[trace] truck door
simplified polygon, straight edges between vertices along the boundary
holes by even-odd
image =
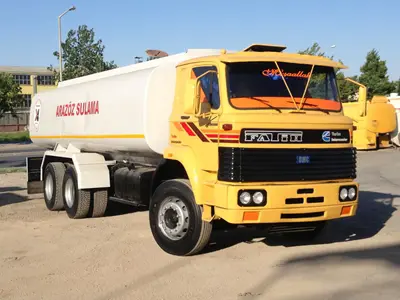
[[[194,67],[192,70],[192,77],[196,78],[200,77],[200,117],[199,115],[193,118],[193,122],[195,126],[193,129],[194,133],[199,136],[199,140],[201,141],[201,147],[198,154],[202,157],[202,168],[208,170],[216,170],[218,162],[219,118],[221,107],[219,85],[218,75],[216,66],[210,65],[208,66],[204,66]]]

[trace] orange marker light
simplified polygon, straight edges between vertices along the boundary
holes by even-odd
[[[259,218],[259,212],[257,211],[247,211],[249,212],[244,212],[243,217],[243,221],[257,221]]]
[[[342,206],[341,215],[346,215],[350,214],[352,206],[344,206],[343,208]]]

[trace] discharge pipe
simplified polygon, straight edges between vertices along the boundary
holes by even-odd
[[[367,112],[367,106],[366,108],[367,100],[367,87],[364,85],[350,78],[346,78],[344,79],[350,82],[359,86],[359,97],[358,101],[360,106],[360,116],[365,116]]]

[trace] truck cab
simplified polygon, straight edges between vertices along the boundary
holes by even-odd
[[[344,115],[335,76],[335,68],[346,68],[343,65],[323,57],[284,53],[285,46],[269,45],[253,45],[241,51],[230,54],[222,50],[220,55],[197,58],[183,62],[177,66],[176,95],[170,120],[170,144],[164,153],[164,172],[159,170],[158,174],[164,174],[153,197],[150,212],[153,235],[161,247],[169,253],[198,251],[213,222],[221,220],[233,225],[259,225],[292,228],[318,233],[327,220],[354,216],[357,208],[359,187],[356,181],[356,149],[352,146],[353,121]],[[181,207],[188,207],[183,198],[193,199],[199,208],[193,216],[201,214],[201,220],[186,224],[180,220],[190,220],[190,214]],[[165,204],[167,196],[173,194],[185,203],[180,206]],[[188,232],[197,232],[197,238],[185,244],[183,236]],[[183,191],[179,197],[177,190]]]

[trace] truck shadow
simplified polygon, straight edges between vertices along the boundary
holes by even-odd
[[[144,211],[148,210],[148,208],[139,207],[127,205],[112,201],[108,201],[107,208],[104,217],[112,217],[127,214]]]
[[[0,187],[0,193],[7,192],[21,191],[26,190],[26,188],[18,186],[15,186],[11,187]]]
[[[393,278],[394,276],[383,277],[379,280],[365,280],[367,274],[358,274],[360,278],[355,285],[353,280],[348,281],[339,279],[342,274],[345,278],[344,270],[340,270],[345,266],[356,266],[357,263],[366,264],[372,264],[376,267],[385,265],[389,268],[399,269],[400,265],[400,243],[372,248],[329,252],[296,257],[288,259],[282,262],[276,270],[256,284],[245,291],[243,299],[247,299],[246,295],[252,295],[251,299],[257,299],[268,294],[273,287],[278,284],[282,284],[284,279],[300,277],[307,282],[308,275],[313,285],[308,288],[303,288],[302,293],[296,296],[296,299],[345,299],[349,299],[354,297],[358,299],[364,299],[363,296],[370,298],[373,294],[377,295],[384,292],[386,296],[392,295],[394,297],[398,295],[398,279]],[[314,289],[321,283],[332,281],[332,276],[335,277],[335,283],[342,282],[344,287],[333,291],[329,289]],[[332,270],[340,272],[333,275]],[[324,270],[329,270],[329,272],[324,272]]]
[[[0,194],[0,207],[4,207],[3,206],[15,204],[27,201],[29,201],[28,197],[23,195],[16,194],[16,193],[7,192],[3,192],[1,193]]]
[[[291,234],[289,239],[287,235],[269,235],[266,231],[247,228],[240,228],[233,230],[218,230],[213,233],[208,246],[203,253],[218,251],[235,245],[243,242],[248,243],[261,242],[252,240],[261,238],[263,243],[269,246],[277,246],[292,247],[308,245],[327,244],[352,241],[371,238],[380,232],[392,215],[397,209],[393,206],[393,199],[400,196],[396,195],[369,191],[360,191],[358,211],[355,217],[340,219],[330,221],[324,230],[317,238],[312,241],[308,241],[294,238]]]

